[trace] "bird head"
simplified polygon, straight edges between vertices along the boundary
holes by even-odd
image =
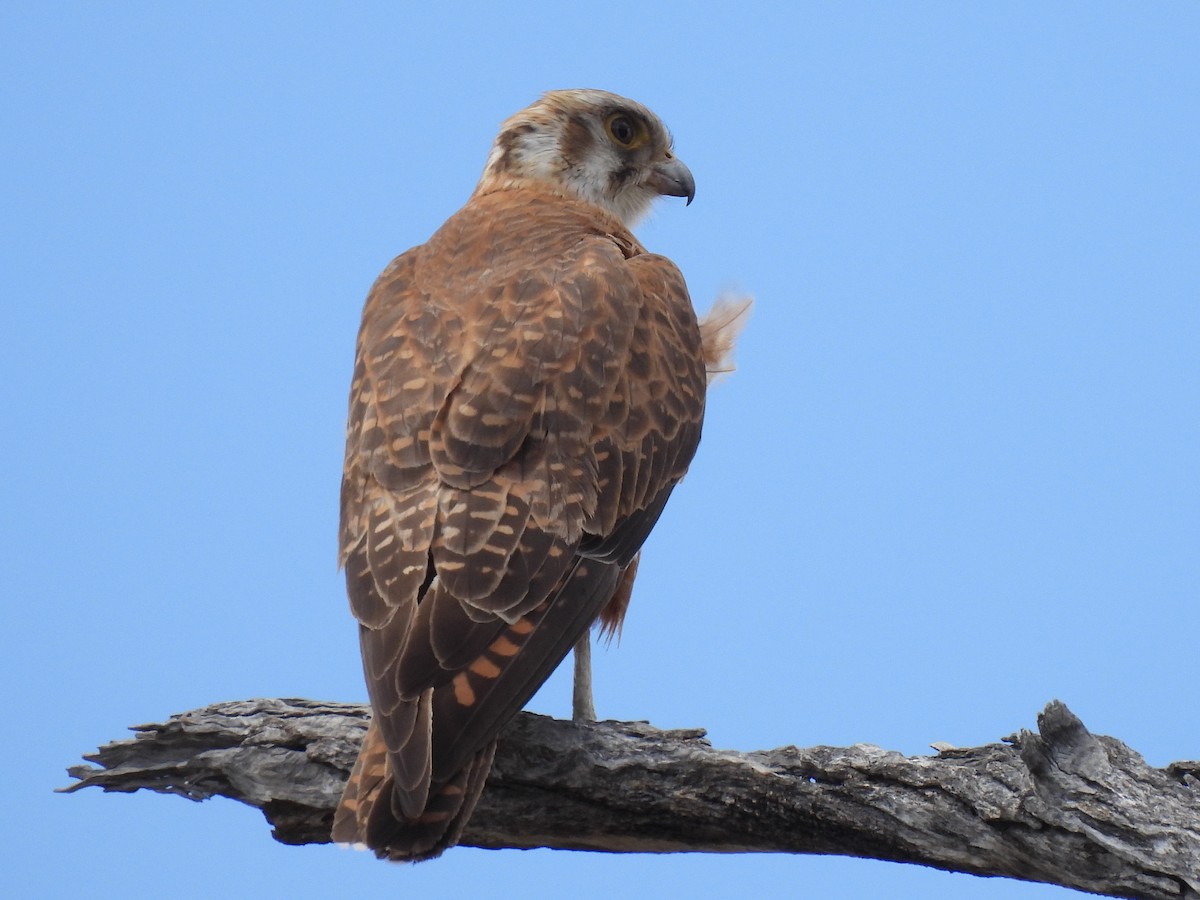
[[[689,205],[696,190],[690,170],[672,153],[672,140],[662,121],[643,105],[601,90],[561,90],[546,93],[536,102],[504,122],[493,146],[475,195],[522,187],[537,188],[598,205],[630,227],[648,211],[653,201],[661,195],[686,197]]]

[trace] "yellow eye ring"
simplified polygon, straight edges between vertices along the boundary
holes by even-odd
[[[648,134],[645,124],[639,119],[626,113],[618,113],[611,114],[605,121],[605,125],[608,136],[619,146],[625,149],[634,149],[644,144],[648,138]]]

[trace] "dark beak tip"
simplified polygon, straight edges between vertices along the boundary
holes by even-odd
[[[686,204],[690,205],[695,195],[695,183],[692,174],[686,165],[676,157],[672,156],[656,166],[648,182],[659,194],[677,197],[686,198]]]

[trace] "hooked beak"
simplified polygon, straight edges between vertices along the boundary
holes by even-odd
[[[695,183],[691,172],[683,162],[674,156],[669,157],[653,166],[644,183],[662,195],[681,197],[686,197],[689,206],[695,195]]]

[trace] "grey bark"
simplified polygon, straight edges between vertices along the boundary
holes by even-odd
[[[1038,718],[1038,733],[1022,731],[1000,743],[909,757],[873,746],[795,748],[743,753],[713,749],[700,730],[662,731],[642,722],[571,723],[523,712],[505,729],[485,792],[461,843],[491,849],[545,847],[623,852],[777,852],[834,854],[922,864],[941,869],[1051,883],[1119,898],[1200,898],[1200,762],[1182,762],[1156,770],[1117,739],[1092,735],[1064,705],[1054,701]],[[369,709],[363,706],[300,700],[253,700],[217,704],[134,729],[137,737],[106,745],[88,759],[102,767],[74,766],[72,791],[89,785],[124,793],[144,788],[199,800],[224,795],[262,809],[279,841],[290,844],[327,842],[332,814],[364,733]]]

